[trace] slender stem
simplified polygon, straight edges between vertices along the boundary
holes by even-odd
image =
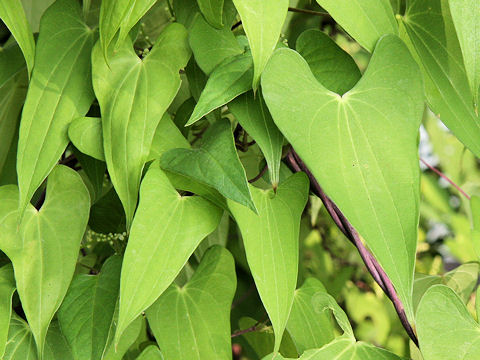
[[[174,11],[172,6],[170,2],[170,0],[166,0],[167,4],[170,14],[172,17],[173,19],[175,16]]]
[[[253,178],[247,181],[250,183],[253,183],[260,179],[265,173],[267,171],[268,167],[269,166],[265,165],[262,170],[261,170],[259,174],[258,174]]]
[[[456,189],[464,196],[469,200],[472,198],[458,185],[452,180],[443,173],[428,163],[422,158],[420,158],[420,161],[431,170],[434,172],[449,183]]]
[[[316,179],[293,149],[287,154],[287,160],[295,172],[304,171],[310,179],[312,189],[320,198],[324,204],[328,212],[337,226],[356,247],[360,254],[368,270],[374,279],[392,302],[403,326],[412,341],[418,346],[418,340],[414,331],[406,315],[404,307],[391,281],[381,266],[371,252],[367,249],[358,233],[334,202],[326,195]]]
[[[317,16],[326,16],[331,17],[329,16],[331,15],[326,12],[315,11],[306,9],[294,8],[295,7],[290,7],[289,6],[288,11],[292,12],[305,14]]]
[[[253,332],[257,330],[257,327],[260,323],[261,322],[257,322],[256,324],[246,329],[237,331],[232,334],[231,333],[231,338],[233,338],[242,335],[246,333]]]

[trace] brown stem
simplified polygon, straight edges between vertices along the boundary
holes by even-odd
[[[258,174],[253,178],[247,181],[250,183],[253,183],[260,179],[265,173],[267,171],[268,167],[266,164],[262,170],[261,170],[259,174]]]
[[[439,176],[448,182],[455,188],[464,196],[469,200],[472,198],[462,189],[462,188],[440,171],[425,161],[424,159],[420,158],[420,161],[431,170],[437,174]]]
[[[288,11],[292,12],[305,14],[317,16],[324,16],[331,17],[329,13],[325,12],[316,11],[312,10],[290,7],[289,6]]]
[[[356,247],[360,254],[368,270],[374,279],[382,289],[392,302],[403,326],[412,341],[418,346],[418,339],[406,315],[404,307],[391,281],[381,266],[371,252],[367,249],[358,233],[334,202],[325,194],[319,183],[300,158],[292,148],[287,156],[287,160],[294,171],[304,171],[310,179],[312,189],[315,194],[320,197],[330,215],[337,226]]]
[[[260,323],[261,322],[257,322],[256,324],[246,329],[237,331],[232,334],[231,333],[231,338],[233,338],[242,335],[246,333],[253,332],[257,330],[257,327]]]

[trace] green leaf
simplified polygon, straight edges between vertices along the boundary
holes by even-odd
[[[253,73],[253,65],[251,53],[246,53],[226,60],[212,72],[192,114],[190,118],[185,126],[189,126],[193,124],[216,109],[226,104],[235,98],[251,89],[251,84]]]
[[[113,256],[106,260],[99,275],[80,275],[74,278],[62,304],[58,311],[58,320],[65,336],[71,346],[75,359],[100,359],[106,345],[110,326],[112,321],[117,301],[120,283],[121,257]]]
[[[391,4],[389,0],[317,0],[317,3],[330,13],[336,22],[340,25],[362,46],[370,52],[372,52],[378,40],[385,34],[398,34],[398,28]]]
[[[238,42],[230,28],[226,26],[222,29],[216,29],[209,25],[201,15],[197,15],[194,20],[189,33],[189,42],[193,52],[196,62],[205,74],[210,75],[214,69],[222,63],[226,59],[242,54],[243,49]]]
[[[1,48],[0,55],[0,88],[5,86],[13,77],[25,69],[26,69],[26,64],[23,55],[19,46],[15,43],[7,45]]]
[[[236,280],[234,260],[230,253],[225,249],[219,246],[213,246],[206,252],[195,273],[188,283],[182,288],[173,283],[147,311],[147,318],[159,345],[167,359],[226,359],[231,358],[230,322],[230,310],[236,287]]]
[[[275,342],[274,351],[278,351],[287,322],[293,302],[298,270],[298,244],[300,217],[306,204],[309,188],[306,174],[300,173],[291,176],[279,185],[276,193],[272,190],[262,190],[251,186],[251,191],[258,215],[246,207],[232,201],[228,200],[228,205],[241,231],[248,263],[261,299],[272,323],[275,334]]]
[[[161,351],[160,350],[157,346],[153,345],[149,345],[149,346],[145,348],[142,352],[137,358],[137,360],[163,360],[164,358]]]
[[[416,309],[421,299],[427,290],[433,285],[442,284],[447,286],[454,290],[464,303],[467,303],[477,283],[480,265],[477,263],[472,262],[472,263],[463,264],[441,276],[439,275],[432,275],[416,274],[415,278],[413,294],[413,301],[414,309]]]
[[[15,137],[18,129],[19,117],[25,99],[27,82],[26,73],[23,71],[15,75],[0,88],[0,133],[2,137],[2,141],[0,143],[0,173],[1,173],[7,161],[7,158],[11,147],[14,143]],[[0,64],[0,70],[4,70]]]
[[[230,110],[235,116],[239,123],[256,142],[259,146],[263,153],[267,162],[270,176],[270,180],[273,186],[277,187],[279,180],[281,157],[282,156],[283,136],[275,125],[262,96],[260,92],[256,94],[250,92],[240,96],[228,104]]]
[[[260,77],[278,42],[283,24],[287,15],[289,0],[232,0],[242,20],[242,24],[248,39],[252,53],[254,65],[253,89],[256,90],[260,81]]]
[[[6,347],[4,356],[1,360],[15,360],[19,359],[26,360],[37,360],[37,352],[35,346],[35,341],[32,333],[27,323],[14,313],[11,318],[10,323],[7,346]]]
[[[118,319],[118,306],[114,321],[112,322],[106,349],[102,358],[102,360],[122,360],[125,354],[128,350],[135,342],[139,336],[145,323],[145,320],[143,316],[137,317],[126,329],[120,339],[119,343],[116,348],[113,340],[116,328],[116,323]]]
[[[472,196],[470,201],[470,205],[472,217],[472,227],[471,234],[473,246],[475,250],[478,259],[480,262],[480,196]]]
[[[3,358],[8,337],[9,327],[12,310],[12,297],[15,291],[16,287],[13,269],[12,264],[8,264],[0,268],[0,358],[4,359]]]
[[[150,153],[148,157],[149,160],[159,159],[164,153],[172,149],[179,148],[190,148],[190,144],[184,137],[179,129],[174,123],[168,113],[165,113],[156,129],[155,133],[150,150]]]
[[[462,59],[462,54],[459,43],[454,31],[447,5],[444,0],[421,1],[411,0],[407,2],[407,10],[402,22],[403,37],[411,49],[412,53],[416,54],[420,63],[425,83],[425,90],[428,103],[432,110],[466,147],[480,158],[480,121],[474,110],[473,99]]]
[[[69,345],[67,341],[60,328],[58,321],[52,321],[49,327],[46,339],[44,355],[44,360],[75,360]]]
[[[95,33],[84,24],[79,3],[74,0],[58,0],[46,12],[42,19],[35,57],[35,66],[30,83],[21,119],[17,158],[17,170],[19,181],[21,211],[25,210],[34,193],[54,167],[69,142],[67,133],[70,122],[77,117],[84,116],[88,110],[94,97],[91,85],[91,73],[90,54],[95,38]]]
[[[471,91],[473,95],[475,108],[478,109],[479,102],[480,80],[480,27],[478,23],[480,18],[480,2],[473,0],[448,0],[450,10],[462,52],[466,73],[469,80]]]
[[[214,245],[218,245],[224,247],[226,247],[228,239],[230,226],[230,217],[228,212],[225,210],[218,226],[216,230],[205,238],[199,245],[195,251],[194,255],[198,262],[200,262],[202,257],[209,248]]]
[[[39,212],[30,204],[21,222],[19,225],[18,191],[15,186],[8,185],[0,188],[0,248],[11,259],[15,272],[16,283],[22,306],[35,338],[39,354],[42,353],[48,327],[55,313],[59,307],[67,291],[74,272],[81,241],[87,224],[90,201],[90,196],[80,176],[73,170],[64,166],[56,166],[48,178],[46,196],[46,200]]]
[[[0,18],[8,28],[19,45],[22,51],[26,61],[29,75],[31,74],[34,62],[35,46],[33,35],[27,20],[22,4],[20,0],[2,0],[0,3]]]
[[[231,125],[229,120],[219,120],[209,127],[203,137],[203,142],[201,148],[191,149],[172,149],[163,154],[160,160],[160,164],[163,169],[188,177],[214,188],[227,198],[246,206],[255,211],[255,206],[252,200],[247,181],[245,171],[238,157],[232,132]]]
[[[25,13],[28,22],[30,26],[32,31],[35,33],[39,31],[40,23],[41,18],[47,9],[49,7],[56,1],[54,0],[21,0]]]
[[[353,87],[361,77],[361,73],[352,57],[335,43],[328,35],[316,29],[311,29],[302,33],[298,38],[296,42],[296,49],[301,56],[307,61],[313,74],[318,81],[329,90],[342,95]]]
[[[161,33],[152,50],[143,60],[137,56],[128,38],[107,64],[104,58],[99,43],[95,47],[92,55],[93,69],[93,82],[96,94],[100,104],[102,115],[104,150],[108,170],[113,184],[123,204],[127,219],[127,229],[130,227],[137,204],[138,194],[143,167],[147,160],[155,131],[163,115],[179,90],[181,82],[179,72],[187,63],[190,56],[186,30],[181,24],[171,24]]]
[[[287,325],[287,329],[292,338],[295,343],[298,353],[302,354],[306,349],[319,348],[328,343],[334,339],[334,330],[328,309],[320,311],[314,305],[313,301],[317,293],[326,293],[326,289],[320,281],[314,278],[308,278],[300,288],[296,290],[290,315]]]
[[[420,347],[424,360],[435,360],[440,359],[444,360],[471,359],[475,359],[480,352],[480,326],[471,316],[462,301],[454,291],[443,285],[436,285],[427,290],[420,303],[416,315],[416,323],[417,331]]]
[[[150,167],[142,183],[140,194],[140,203],[132,227],[122,266],[119,319],[115,339],[117,345],[120,336],[128,325],[143,311],[149,307],[168,287],[173,281],[203,238],[216,229],[223,212],[208,201],[196,196],[180,196],[161,169],[156,161]]]
[[[419,209],[419,195],[420,175],[418,159],[417,136],[423,112],[423,88],[418,67],[399,37],[388,35],[380,40],[365,74],[355,87],[342,96],[328,90],[316,80],[304,59],[293,50],[281,49],[276,51],[262,77],[262,84],[265,100],[276,124],[295,149],[324,189],[358,231],[392,281],[405,307],[408,318],[413,321],[412,293]]]
[[[71,141],[75,147],[83,153],[98,160],[105,161],[103,146],[102,126],[101,119],[96,117],[81,117],[72,121],[68,129],[68,134]]]
[[[198,5],[203,15],[210,25],[216,28],[220,29],[224,27],[223,20],[223,10],[224,0],[197,0]]]
[[[150,8],[155,4],[156,0],[105,0],[101,2],[99,25],[100,35],[100,42],[103,49],[103,54],[107,59],[108,49],[118,31],[119,33],[116,42],[115,49],[117,49],[119,45],[122,45],[128,34],[131,29]]]

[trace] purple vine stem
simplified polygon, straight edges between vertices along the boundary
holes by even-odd
[[[403,326],[411,340],[418,346],[418,339],[406,315],[404,307],[390,279],[373,255],[365,246],[360,236],[356,230],[333,201],[328,197],[316,179],[298,155],[293,148],[287,155],[286,159],[292,169],[296,172],[302,171],[306,173],[310,180],[311,187],[313,191],[322,201],[327,211],[337,226],[342,232],[357,249],[370,274],[391,301]]]

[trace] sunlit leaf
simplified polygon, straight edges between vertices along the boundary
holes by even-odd
[[[296,49],[308,63],[313,74],[318,81],[329,90],[342,95],[353,87],[361,77],[361,73],[352,57],[338,46],[329,36],[321,31],[315,29],[311,29],[302,33],[298,38],[296,42]]]
[[[153,163],[147,173],[141,186],[139,207],[133,223],[122,267],[119,318],[115,339],[116,344],[125,329],[139,314],[150,306],[168,287],[173,281],[203,238],[216,229],[222,214],[221,210],[208,201],[196,196],[180,196],[163,172],[159,168],[158,163]]]
[[[104,148],[106,162],[112,182],[123,204],[127,218],[127,228],[130,227],[137,204],[138,194],[143,167],[148,158],[155,131],[162,117],[178,91],[181,83],[179,72],[187,63],[190,56],[186,30],[181,24],[171,24],[161,34],[152,50],[143,60],[136,55],[129,38],[107,63],[104,58],[98,42],[92,53],[94,89],[101,107]]]
[[[389,0],[316,0],[335,20],[341,26],[362,46],[369,51],[372,52],[378,40],[385,34],[398,34],[398,28],[391,4]]]
[[[0,18],[9,29],[11,33],[19,45],[22,51],[26,61],[29,74],[32,72],[34,62],[35,44],[32,32],[28,23],[22,4],[20,0],[2,0],[0,3]]]
[[[100,359],[104,350],[117,301],[120,282],[121,257],[115,256],[110,258],[105,262],[99,275],[80,275],[74,278],[62,304],[58,311],[58,320],[65,336],[71,346],[75,359]]]
[[[228,199],[228,205],[241,231],[248,263],[264,306],[272,323],[275,334],[274,352],[279,349],[283,333],[292,307],[296,285],[298,269],[298,242],[300,218],[307,200],[308,190],[308,180],[305,174],[299,173],[292,176],[279,185],[276,193],[272,190],[262,190],[251,186],[250,188],[258,215],[246,207],[232,201]]]
[[[240,96],[232,101],[228,106],[240,124],[255,141],[261,149],[267,162],[270,176],[270,180],[273,186],[278,186],[283,142],[284,138],[274,123],[272,118],[260,92],[255,93],[250,92]]]
[[[163,169],[186,176],[214,188],[227,198],[246,206],[255,211],[255,207],[252,200],[247,181],[245,172],[238,157],[232,132],[230,121],[226,120],[219,120],[209,127],[203,136],[203,142],[201,147],[193,149],[173,149],[163,154],[160,160],[160,164]]]
[[[46,199],[40,211],[29,205],[22,222],[18,224],[19,213],[18,206],[18,189],[14,186],[8,185],[0,188],[0,248],[12,261],[15,272],[16,283],[22,306],[35,338],[39,352],[42,353],[48,327],[55,313],[59,307],[67,291],[74,272],[81,241],[87,224],[90,201],[90,196],[81,178],[76,172],[65,166],[57,166],[48,177]]]
[[[246,53],[226,60],[212,72],[192,114],[186,125],[187,126],[191,125],[216,109],[226,104],[235,98],[251,89],[251,82],[253,74],[253,65],[251,53]]]
[[[8,340],[3,360],[15,360],[19,359],[26,360],[37,360],[37,350],[36,350],[34,337],[27,323],[16,314],[12,314],[12,316],[9,329]]]
[[[137,360],[163,360],[164,358],[161,351],[160,350],[157,346],[153,345],[149,345],[149,346],[145,348],[142,352],[137,358]]]
[[[161,296],[147,311],[147,318],[157,341],[167,359],[231,359],[230,320],[230,309],[236,287],[236,278],[233,258],[227,250],[219,246],[213,246],[206,252],[195,273],[188,283],[181,288],[175,284],[165,291]]]
[[[434,0],[428,1],[408,0],[406,14],[402,19],[403,37],[412,50],[418,57],[424,77],[427,101],[433,112],[438,115],[444,124],[478,157],[480,156],[480,121],[474,110],[473,97],[462,60],[462,53],[460,47],[445,0]]]
[[[479,105],[480,77],[480,27],[478,23],[480,18],[480,2],[475,0],[449,0],[448,2],[463,56],[465,68],[474,100],[474,105],[477,110]]]
[[[100,118],[90,117],[81,117],[73,120],[68,129],[68,134],[71,141],[75,146],[79,150],[83,153],[88,155],[98,160],[105,161],[103,146],[102,126]]]
[[[253,89],[256,90],[260,81],[260,77],[278,42],[283,24],[286,17],[289,3],[289,0],[233,0],[242,20],[242,24],[248,39],[252,53],[254,65]]]
[[[39,31],[40,21],[41,18],[45,12],[47,8],[55,2],[55,0],[21,0],[25,13],[28,22],[30,26],[32,31],[35,33]]]
[[[443,285],[436,285],[427,290],[420,303],[416,314],[417,318],[417,332],[420,345],[420,349],[425,360],[441,360],[475,359],[480,352],[480,325],[472,318],[464,304],[455,292],[449,288]]]
[[[326,192],[339,207],[364,239],[392,281],[405,307],[409,319],[413,320],[412,293],[419,210],[419,189],[420,179],[418,159],[417,136],[423,112],[423,88],[418,67],[401,40],[393,35],[387,35],[380,40],[364,76],[353,89],[341,96],[328,90],[315,79],[305,60],[293,50],[281,49],[276,51],[262,77],[262,84],[265,100],[277,125],[310,169]]]
[[[96,34],[84,24],[79,3],[74,0],[58,0],[48,9],[43,17],[35,55],[35,66],[30,83],[22,115],[17,156],[17,166],[20,194],[20,206],[22,210],[26,208],[33,194],[54,167],[69,142],[67,133],[70,122],[77,117],[84,116],[90,107],[94,95],[91,84],[91,75],[90,54]]]
[[[8,264],[0,268],[0,358],[3,358],[3,356],[8,337],[9,327],[12,310],[12,297],[16,288],[15,280],[12,265]]]

